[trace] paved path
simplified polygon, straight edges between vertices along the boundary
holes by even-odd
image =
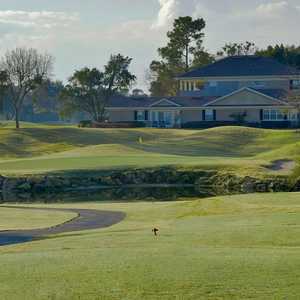
[[[102,211],[95,210],[81,209],[67,209],[45,208],[15,207],[9,206],[0,206],[7,208],[17,208],[33,210],[45,210],[49,211],[72,212],[77,214],[77,217],[70,220],[65,223],[49,228],[40,229],[24,230],[4,231],[0,231],[0,246],[27,242],[35,239],[39,239],[50,235],[70,232],[87,230],[103,228],[109,227],[113,225],[122,221],[126,216],[126,214],[122,212]]]

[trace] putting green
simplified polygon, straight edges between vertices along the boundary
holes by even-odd
[[[22,130],[16,130],[10,127],[0,128],[0,153],[1,157],[0,164],[0,174],[40,173],[85,170],[97,170],[136,167],[146,167],[170,165],[211,169],[232,170],[246,174],[264,173],[269,172],[264,166],[269,165],[272,161],[286,159],[299,161],[300,153],[299,133],[295,130],[269,130],[239,127],[225,127],[206,130],[136,129],[80,129],[75,127],[36,125],[27,124]]]

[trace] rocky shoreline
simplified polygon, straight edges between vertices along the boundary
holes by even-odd
[[[124,170],[113,171],[96,174],[69,176],[55,175],[47,176],[43,175],[37,176],[6,177],[0,176],[0,189],[3,201],[23,200],[27,201],[35,195],[45,195],[53,193],[65,193],[69,192],[117,189],[129,187],[134,187],[142,189],[152,187],[194,187],[202,193],[209,195],[217,195],[240,194],[262,192],[287,192],[300,190],[300,180],[293,184],[288,176],[271,176],[267,178],[256,178],[248,176],[240,177],[230,173],[225,173],[214,171],[192,170],[178,170],[175,168],[166,167],[164,168],[146,169]]]

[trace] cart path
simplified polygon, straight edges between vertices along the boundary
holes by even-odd
[[[43,238],[51,235],[79,231],[97,229],[106,228],[118,223],[125,219],[126,214],[122,212],[106,211],[95,210],[85,209],[69,209],[47,208],[37,208],[14,206],[0,206],[0,207],[9,208],[35,210],[57,211],[64,212],[72,212],[77,214],[76,217],[62,224],[53,227],[40,229],[20,230],[16,230],[0,231],[0,246],[22,243]]]

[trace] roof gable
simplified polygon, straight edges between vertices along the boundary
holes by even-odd
[[[173,101],[163,98],[165,99],[162,99],[151,104],[150,106],[153,107],[177,107],[182,106],[178,104]]]
[[[206,106],[231,106],[229,107],[236,106],[280,106],[287,105],[287,103],[283,101],[249,88],[243,88],[230,94],[217,99],[207,104]]]
[[[256,56],[232,56],[219,60],[214,63],[198,69],[196,69],[181,75],[179,78],[185,78],[218,77],[230,77],[253,76],[300,76],[300,70],[281,63],[276,60],[272,58]]]

